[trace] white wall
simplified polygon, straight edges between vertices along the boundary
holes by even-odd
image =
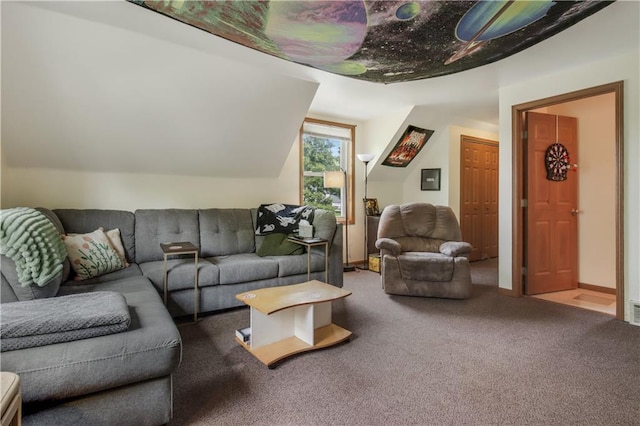
[[[362,126],[362,137],[359,141],[359,153],[373,153],[376,157],[368,164],[368,198],[377,198],[381,210],[387,205],[400,203],[402,199],[402,192],[398,190],[399,183],[404,179],[401,170],[395,169],[390,172],[398,172],[397,175],[388,175],[389,167],[380,165],[396,142],[397,135],[403,133],[406,127],[405,123],[415,107],[409,107],[398,111],[394,114],[387,114],[365,122]]]
[[[403,199],[402,203],[413,202],[424,202],[436,205],[449,205],[450,144],[449,131],[449,127],[445,126],[436,131],[414,160],[415,165],[409,172],[402,186],[402,195]],[[421,170],[428,168],[441,168],[441,174],[440,191],[421,191]]]
[[[570,159],[578,164],[578,206],[580,211],[578,225],[579,283],[604,287],[615,288],[616,260],[615,198],[616,170],[615,141],[615,97],[613,93],[557,105],[546,108],[547,113],[566,116],[577,117],[578,127],[578,155]]]
[[[2,177],[2,209],[20,206],[56,208],[91,208],[133,210],[147,208],[236,208],[258,207],[260,203],[278,202],[298,204],[298,144],[293,144],[280,176],[275,179],[240,179],[148,174],[122,173],[107,173],[28,168],[10,168],[3,164]]]
[[[624,264],[625,300],[640,300],[640,223],[637,218],[640,214],[640,168],[637,163],[640,156],[639,106],[640,80],[640,60],[638,51],[605,60],[595,62],[586,67],[560,72],[553,72],[500,89],[500,154],[500,185],[499,230],[500,258],[504,260],[499,263],[499,287],[506,289],[512,289],[512,204],[512,169],[513,155],[511,142],[512,138],[512,106],[617,81],[624,80],[624,167],[625,171],[624,186],[624,225],[625,231],[624,252]],[[629,319],[628,303],[625,302],[625,319]]]

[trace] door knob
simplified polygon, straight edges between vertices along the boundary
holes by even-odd
[[[572,209],[571,212],[572,215],[575,216],[581,211],[578,209]]]

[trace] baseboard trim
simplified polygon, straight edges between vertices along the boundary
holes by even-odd
[[[615,295],[616,293],[616,289],[612,288],[594,285],[590,284],[582,283],[578,283],[578,287],[587,290],[595,291],[603,293]]]

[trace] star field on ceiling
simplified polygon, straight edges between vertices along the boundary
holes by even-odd
[[[243,1],[127,0],[148,9],[250,48],[287,60],[333,73],[371,82],[392,83],[430,78],[459,72],[488,64],[505,58],[557,34],[612,3],[608,1],[553,1],[549,0],[467,1],[368,1],[364,0],[338,1]]]

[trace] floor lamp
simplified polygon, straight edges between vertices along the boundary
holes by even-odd
[[[364,261],[363,266],[359,269],[365,270],[369,270],[368,263],[368,247],[367,210],[366,206],[367,198],[367,171],[368,163],[374,159],[375,155],[373,154],[357,154],[357,158],[364,163],[364,176],[365,180],[364,191],[363,205],[364,215],[363,230],[364,236]]]
[[[346,272],[354,271],[355,267],[349,264],[348,225],[348,207],[349,203],[348,192],[347,173],[342,169],[339,171],[332,171],[324,172],[323,176],[325,188],[344,188],[345,234],[346,262],[343,266],[343,271]]]

